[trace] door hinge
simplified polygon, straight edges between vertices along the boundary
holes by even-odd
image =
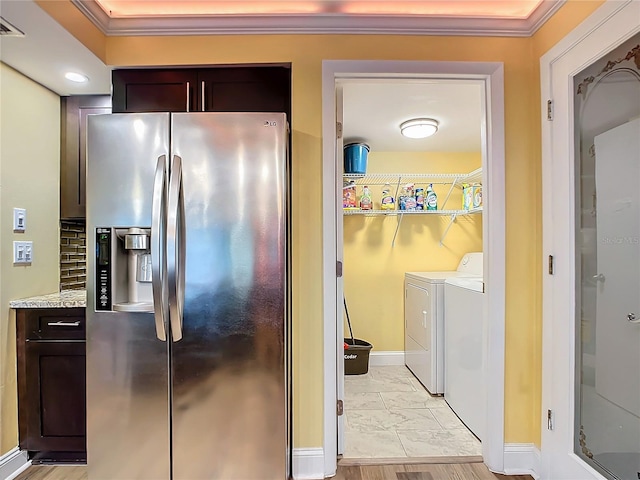
[[[548,430],[552,430],[554,429],[553,422],[553,414],[551,409],[548,409],[547,414],[547,428]]]
[[[337,261],[336,264],[336,275],[338,278],[343,276],[343,264],[341,261]]]
[[[549,121],[553,121],[553,101],[549,99],[547,102],[547,120]]]
[[[343,126],[341,122],[336,122],[336,135],[338,139],[342,138],[343,128]]]
[[[338,416],[342,416],[344,411],[343,401],[341,400],[337,400],[337,414]]]
[[[548,258],[548,273],[551,275],[555,274],[554,273],[554,259],[553,255],[549,255]]]

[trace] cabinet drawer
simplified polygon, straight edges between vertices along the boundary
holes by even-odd
[[[26,316],[25,322],[26,340],[84,340],[86,337],[86,326],[84,308],[73,308],[71,309],[49,309],[40,311],[36,310],[30,310]]]

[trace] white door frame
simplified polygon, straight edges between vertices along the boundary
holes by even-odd
[[[339,183],[342,169],[336,160],[336,79],[398,79],[402,78],[427,79],[475,80],[483,82],[485,97],[485,116],[482,127],[483,139],[482,163],[485,185],[483,196],[485,208],[483,213],[484,277],[487,290],[484,315],[488,319],[487,372],[487,396],[486,400],[487,432],[482,445],[484,462],[495,472],[504,472],[504,366],[505,322],[505,185],[504,120],[504,77],[503,64],[498,62],[369,61],[325,60],[322,67],[323,175],[323,276],[324,360],[324,438],[323,444],[325,476],[335,475],[337,464],[337,429],[336,412],[337,390],[337,362],[342,359],[342,351],[338,351],[338,345],[342,345],[343,330],[338,329],[338,321],[342,322],[342,308],[336,276],[336,263],[342,253],[338,246],[337,223],[341,209]]]
[[[573,453],[575,419],[576,377],[575,253],[575,209],[573,76],[629,38],[640,30],[640,0],[616,0],[606,2],[540,59],[541,77],[542,125],[543,248],[544,273],[549,254],[554,256],[554,275],[543,275],[543,304],[542,439],[541,462],[543,479],[605,479]],[[553,121],[547,121],[547,102],[550,98],[553,102]],[[552,430],[547,429],[547,410],[552,410]]]

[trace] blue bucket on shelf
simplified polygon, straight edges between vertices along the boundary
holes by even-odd
[[[366,172],[368,154],[370,149],[369,146],[363,143],[351,143],[344,146],[344,173],[351,174],[365,174]]]

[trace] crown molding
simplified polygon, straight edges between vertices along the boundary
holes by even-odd
[[[73,4],[107,36],[192,35],[288,34],[378,34],[413,35],[491,36],[527,37],[533,35],[567,0],[546,0],[526,19],[487,18],[475,17],[457,17],[355,15],[327,14],[299,15],[228,15],[110,18],[94,0],[70,0]]]

